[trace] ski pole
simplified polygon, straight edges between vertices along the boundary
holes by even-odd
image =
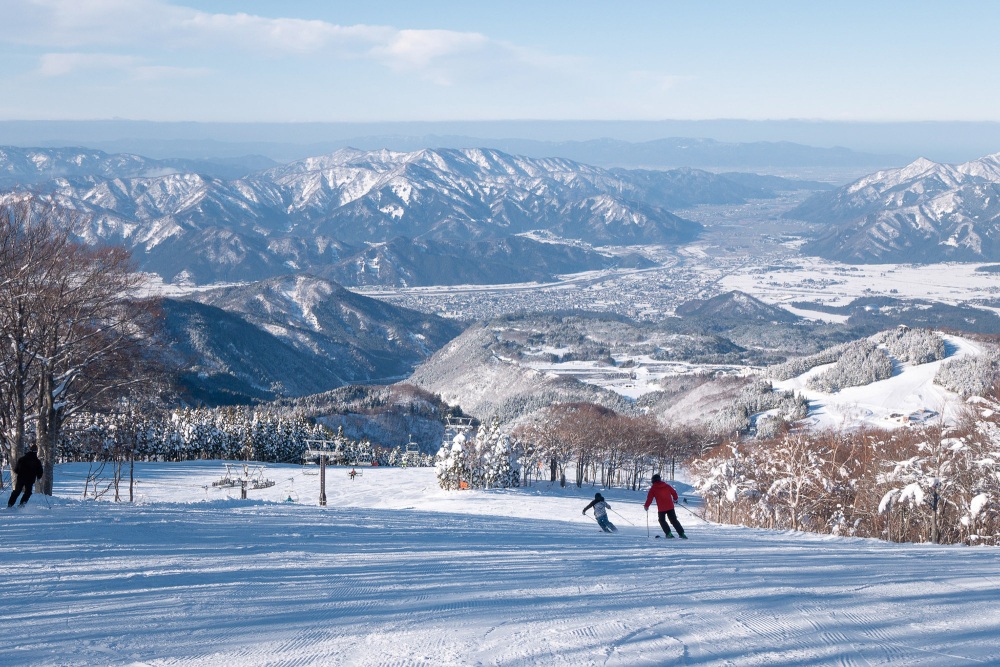
[[[646,519],[647,531],[647,538],[651,537],[650,536],[649,519],[649,515],[648,508],[645,508]]]
[[[695,517],[707,524],[711,523],[691,510],[685,505],[677,505],[675,506],[685,510],[690,514]]]
[[[609,510],[628,523],[633,526],[635,526],[635,524],[626,518],[621,515],[616,511],[608,507]]]
[[[592,516],[591,519],[592,517],[601,529],[603,532],[604,530],[603,526],[600,525],[600,521],[598,520],[596,516]],[[590,516],[592,515],[589,515],[585,513],[586,516]]]

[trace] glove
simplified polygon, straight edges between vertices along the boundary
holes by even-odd
[[[586,515],[586,511],[585,510],[581,512],[583,513],[581,514]]]

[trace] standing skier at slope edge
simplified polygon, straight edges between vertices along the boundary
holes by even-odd
[[[600,493],[596,493],[594,500],[583,509],[583,514],[586,515],[588,509],[593,507],[596,520],[604,532],[617,532],[617,528],[611,523],[607,516],[607,510],[610,506]]]
[[[667,538],[674,538],[666,519],[669,517],[670,522],[676,530],[680,538],[687,539],[686,535],[676,515],[674,503],[678,498],[676,491],[667,483],[663,482],[659,474],[654,474],[644,507],[647,512],[654,498],[657,504],[658,521]]]
[[[19,495],[23,494],[19,505],[24,506],[32,495],[32,488],[36,480],[43,476],[43,466],[37,456],[38,446],[32,443],[28,452],[18,459],[13,469],[17,479],[15,487],[8,501],[8,507],[13,507]]]

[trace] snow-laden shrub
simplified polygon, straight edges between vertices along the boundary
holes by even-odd
[[[990,402],[990,409],[983,409],[978,419],[953,432],[935,428],[882,432],[872,431],[841,433],[788,433],[767,441],[746,442],[712,450],[690,466],[694,481],[704,497],[707,516],[715,520],[769,528],[806,530],[901,541],[1000,545],[1000,413],[1000,405]]]

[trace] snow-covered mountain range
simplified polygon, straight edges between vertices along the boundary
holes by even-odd
[[[72,149],[8,149],[0,155],[0,168],[11,180],[21,176],[42,199],[79,212],[87,241],[121,244],[132,249],[141,268],[158,273],[167,281],[189,281],[201,284],[224,280],[255,280],[304,270],[362,284],[428,284],[441,282],[439,276],[422,276],[418,256],[432,254],[416,246],[441,241],[467,244],[454,254],[475,266],[499,250],[495,242],[538,229],[561,238],[581,240],[594,245],[675,244],[689,241],[700,232],[700,225],[672,214],[668,209],[705,203],[740,203],[750,198],[774,196],[774,182],[733,178],[690,169],[668,171],[606,170],[559,158],[525,158],[489,149],[426,149],[408,153],[346,149],[255,172],[240,178],[228,178],[179,163]],[[568,251],[555,243],[539,244],[535,239],[518,242],[533,249],[536,273],[603,268],[619,261],[606,256]],[[355,268],[359,263],[371,267],[371,243],[416,244],[409,252],[397,252],[395,257],[411,256],[411,264],[392,270],[383,264],[387,282]],[[475,282],[493,280],[488,271]],[[23,190],[5,197],[25,196]]]
[[[790,212],[788,216],[826,224],[830,227],[815,240],[804,247],[805,252],[843,261],[859,263],[882,262],[992,261],[1000,259],[1000,153],[957,165],[942,164],[921,158],[902,168],[876,172],[835,191],[817,194]]]

